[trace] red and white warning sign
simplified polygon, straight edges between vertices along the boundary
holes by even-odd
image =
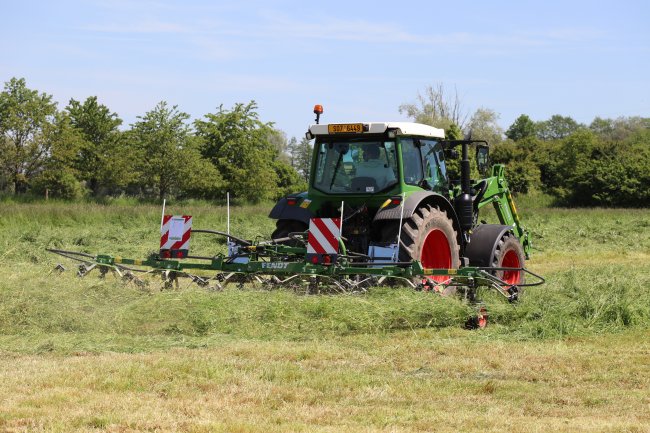
[[[340,218],[311,218],[308,233],[307,259],[317,263],[320,262],[331,263],[331,259],[335,259],[339,249],[340,229]]]
[[[164,258],[182,258],[187,256],[189,251],[189,246],[191,234],[192,216],[188,216],[184,215],[180,216],[164,215],[161,230],[160,255]]]

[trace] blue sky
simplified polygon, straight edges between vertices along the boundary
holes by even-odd
[[[442,82],[448,89],[456,88],[467,111],[488,107],[501,114],[500,123],[506,129],[520,113],[541,121],[555,114],[569,115],[581,122],[590,122],[595,116],[610,117],[639,115],[650,117],[650,2],[644,1],[461,1],[331,1],[323,2],[287,1],[88,1],[24,2],[0,0],[2,15],[0,27],[0,78],[4,82],[14,76],[27,78],[28,86],[54,95],[62,109],[71,97],[82,100],[94,94],[129,125],[163,99],[198,118],[220,106],[256,99],[263,121],[272,121],[289,136],[301,137],[313,119],[313,104],[325,105],[324,122],[406,120],[398,111],[399,104],[413,102],[426,86]]]

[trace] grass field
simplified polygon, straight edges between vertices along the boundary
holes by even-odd
[[[466,331],[461,326],[471,310],[459,301],[404,289],[377,288],[364,295],[305,296],[286,291],[228,290],[216,293],[190,286],[171,291],[142,290],[93,276],[79,280],[73,272],[49,273],[59,259],[44,252],[45,246],[139,257],[157,248],[160,207],[132,204],[0,203],[0,431],[184,431],[265,432],[288,431],[475,431],[644,432],[650,430],[650,210],[592,209],[555,209],[545,207],[543,197],[523,197],[518,207],[533,235],[534,249],[529,268],[548,277],[546,286],[530,289],[515,307],[487,296],[491,326],[481,331]],[[234,209],[233,231],[247,238],[267,238],[274,224],[267,218],[268,204]],[[169,209],[193,214],[196,228],[225,229],[225,208],[189,202]],[[194,237],[192,247],[195,253],[221,251],[224,245],[211,238]]]

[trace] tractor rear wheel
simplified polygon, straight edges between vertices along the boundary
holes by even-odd
[[[456,231],[451,220],[446,212],[437,207],[426,205],[416,210],[412,216],[403,223],[400,242],[399,261],[405,262],[419,260],[424,268],[449,269],[460,267],[459,247]],[[396,240],[398,224],[385,228],[383,242],[390,242]],[[426,277],[434,283],[443,283],[449,280],[449,275]]]
[[[524,250],[520,242],[511,232],[507,232],[501,237],[497,243],[492,264],[493,267],[514,268],[523,268],[525,264],[525,255]],[[525,273],[522,271],[513,271],[503,270],[501,271],[496,271],[496,276],[510,286],[522,284],[525,282]]]
[[[301,233],[307,231],[307,225],[300,221],[294,220],[278,220],[276,224],[276,230],[272,233],[271,238],[274,239],[288,238],[290,233]],[[282,244],[292,246],[301,246],[300,242],[296,240],[289,240],[282,242]]]

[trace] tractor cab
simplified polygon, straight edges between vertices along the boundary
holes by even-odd
[[[448,185],[443,149],[439,142],[440,137],[434,135],[436,129],[418,125],[435,131],[428,131],[431,135],[410,136],[402,134],[398,124],[384,123],[377,126],[373,124],[361,124],[361,129],[384,129],[384,133],[336,133],[318,134],[319,128],[310,128],[315,138],[315,162],[311,186],[316,193],[350,195],[391,195],[400,194],[408,186],[444,192]],[[329,130],[335,130],[350,125],[321,125]]]
[[[376,197],[379,202],[380,196],[400,194],[411,187],[445,193],[448,188],[448,182],[444,158],[444,151],[440,141],[445,139],[443,130],[420,124],[403,122],[371,122],[367,123],[335,124],[319,124],[311,125],[307,134],[308,138],[315,138],[314,157],[310,187],[310,191],[318,195],[322,194],[331,195]]]

